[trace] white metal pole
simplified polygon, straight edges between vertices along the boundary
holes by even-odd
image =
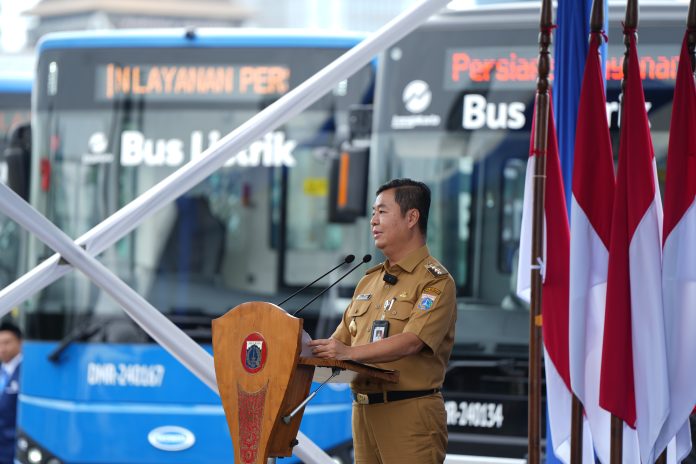
[[[357,70],[369,62],[376,54],[390,46],[411,31],[444,6],[450,0],[426,0],[401,14],[296,88],[234,130],[203,153],[201,157],[188,163],[77,239],[75,243],[85,247],[89,255],[96,256],[135,228],[144,220],[198,184],[220,167],[232,156],[308,107]],[[60,256],[53,255],[20,278],[0,291],[0,317],[35,293],[67,273],[71,267],[58,265]]]
[[[219,395],[212,356],[142,297],[97,260],[77,245],[62,231],[5,185],[0,183],[0,210],[61,255],[73,266],[81,271],[99,287],[110,295],[136,323],[142,327],[150,336],[218,395]],[[333,460],[301,432],[298,432],[298,443],[293,452],[305,462],[312,464],[333,464]]]

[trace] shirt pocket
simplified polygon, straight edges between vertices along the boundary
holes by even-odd
[[[353,302],[353,303],[349,312],[349,318],[355,318],[362,317],[366,314],[370,307],[372,301],[368,300],[369,301],[363,301]]]
[[[396,300],[392,305],[389,311],[386,312],[386,319],[390,322],[389,335],[393,335],[401,333],[408,322],[414,305],[414,302],[406,300]]]

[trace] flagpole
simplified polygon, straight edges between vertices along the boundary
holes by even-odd
[[[628,65],[630,41],[630,34],[636,34],[638,23],[638,0],[628,0],[627,3],[624,22],[624,38],[625,50],[623,68],[623,77],[621,85],[622,92],[621,107],[623,116],[625,91],[626,89],[626,78],[628,71]],[[610,464],[622,464],[623,432],[623,423],[622,419],[612,413],[611,417],[610,436]],[[620,130],[624,130],[622,124]]]
[[[664,449],[660,455],[658,457],[655,462],[655,464],[667,464],[667,449]]]
[[[540,16],[539,51],[537,89],[535,109],[535,131],[533,135],[535,160],[533,199],[530,316],[528,416],[528,464],[540,464],[541,453],[540,426],[542,410],[541,403],[541,335],[542,317],[541,313],[543,253],[544,245],[544,209],[549,112],[549,87],[550,57],[549,50],[553,25],[551,0],[542,0]]]
[[[688,35],[687,42],[688,52],[691,60],[691,64],[692,74],[696,69],[696,57],[695,53],[696,43],[696,0],[691,0],[690,3],[687,16],[687,29],[689,33]]]
[[[582,464],[583,434],[583,408],[582,404],[577,396],[573,393],[572,398],[571,427],[571,447],[570,464]]]

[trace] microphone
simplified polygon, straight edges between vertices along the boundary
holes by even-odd
[[[301,292],[305,290],[332,272],[345,264],[348,264],[354,261],[355,257],[353,254],[348,254],[341,263],[330,270],[312,282],[306,285],[300,289],[295,292],[277,305],[281,306],[295,296]]]
[[[387,273],[385,273],[382,280],[391,285],[395,285],[396,284],[398,280],[397,276]]]
[[[366,254],[362,259],[361,262],[356,265],[344,274],[338,279],[323,290],[299,309],[292,314],[294,317],[298,314],[318,298],[348,275],[358,268],[358,267],[367,262],[371,261],[372,257],[370,254]]]

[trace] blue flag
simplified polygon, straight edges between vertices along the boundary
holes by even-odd
[[[556,15],[556,22],[557,26],[554,44],[554,79],[552,85],[554,110],[556,118],[556,124],[562,175],[564,180],[567,205],[570,205],[574,142],[579,100],[584,68],[589,42],[590,21],[592,4],[592,0],[559,0]],[[607,29],[608,7],[608,0],[604,0],[604,4],[605,32]],[[602,47],[603,64],[606,56],[606,44]]]

